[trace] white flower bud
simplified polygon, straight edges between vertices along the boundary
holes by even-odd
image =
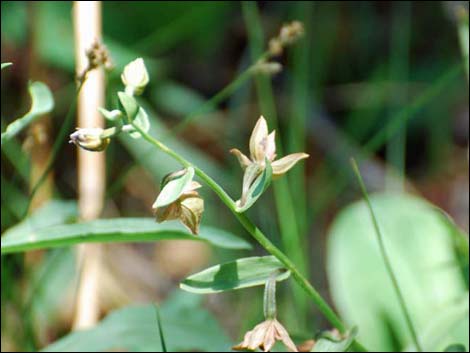
[[[132,95],[138,95],[142,94],[145,88],[149,81],[148,74],[144,62],[142,58],[139,58],[127,64],[121,76],[122,81],[126,88],[125,90],[127,94]]]

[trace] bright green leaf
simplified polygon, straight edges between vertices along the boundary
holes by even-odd
[[[2,253],[3,251],[3,244],[7,235],[8,235],[8,239],[19,239],[26,234],[33,234],[40,229],[52,226],[60,225],[66,223],[71,222],[76,220],[78,216],[78,211],[76,203],[71,201],[52,200],[37,210],[31,215],[19,223],[5,231],[2,235]]]
[[[236,207],[236,211],[239,213],[245,212],[247,210],[251,207],[270,185],[272,178],[272,169],[271,165],[267,159],[266,162],[266,166],[263,171],[256,179],[250,187],[244,204]]]
[[[351,346],[354,340],[357,335],[357,329],[355,328],[349,332],[344,335],[343,334],[343,338],[339,338],[330,332],[326,332],[320,335],[315,341],[314,347],[312,348],[311,352],[347,352]]]
[[[54,106],[54,100],[51,92],[45,84],[41,82],[31,82],[28,87],[32,102],[30,110],[27,114],[8,125],[4,133],[1,134],[1,144],[17,135],[22,130],[43,114],[50,112]]]
[[[456,253],[453,233],[444,221],[440,212],[432,205],[419,198],[407,195],[377,194],[370,198],[384,238],[384,243],[414,324],[419,335],[426,330],[427,326],[449,308],[455,300],[468,295],[466,282],[463,278]],[[411,337],[406,325],[378,247],[376,236],[367,205],[363,202],[358,202],[342,211],[334,222],[328,237],[327,270],[333,300],[341,316],[347,325],[356,325],[360,328],[359,339],[370,349],[376,351],[400,350],[410,345]],[[459,321],[458,328],[445,328],[448,332],[438,341],[429,346],[424,342],[426,350],[441,351],[448,345],[454,342],[468,343],[468,319]]]
[[[273,256],[266,256],[264,257],[252,257],[244,258],[211,267],[188,277],[180,283],[180,287],[186,291],[203,294],[220,292],[225,291],[256,286],[264,285],[274,271],[279,271],[280,273],[277,277],[277,281],[281,281],[286,279],[290,276],[290,272],[286,271],[283,264]]]
[[[45,352],[89,351],[125,351],[154,352],[163,351],[157,326],[155,308],[153,304],[146,305],[135,305],[114,311],[110,314],[94,328],[70,333],[44,349]],[[201,306],[201,297],[178,291],[162,304],[159,311],[162,322],[164,326],[165,342],[167,350],[171,352],[188,351],[227,351],[232,343],[211,314]]]
[[[195,173],[194,168],[191,167],[187,168],[185,173],[171,180],[164,185],[155,202],[152,207],[155,208],[162,207],[170,204],[175,201],[180,197],[184,190],[191,182],[193,178]]]
[[[12,234],[8,231],[2,236],[1,249],[2,254],[38,249],[68,246],[81,243],[94,242],[145,242],[174,239],[207,241],[215,246],[233,249],[247,249],[251,247],[249,243],[227,232],[210,227],[202,227],[198,236],[194,236],[176,222],[167,222],[163,224],[157,224],[153,218],[117,218],[113,219],[103,219],[81,223],[65,225],[59,225],[21,232],[16,231]]]
[[[139,106],[135,98],[132,96],[124,92],[118,92],[118,94],[119,100],[127,116],[130,121],[134,121],[139,111]]]
[[[7,67],[11,66],[12,64],[11,62],[7,62],[5,63],[1,63],[1,70],[2,70]]]
[[[148,132],[150,128],[150,124],[148,116],[144,109],[140,107],[136,117],[135,116],[134,124],[139,127],[142,131],[147,132]],[[140,132],[136,131],[130,133],[131,138],[140,138],[141,136]]]

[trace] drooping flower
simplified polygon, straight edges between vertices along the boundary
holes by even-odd
[[[243,342],[233,347],[234,350],[254,350],[258,348],[266,352],[270,351],[274,345],[276,341],[282,341],[289,351],[298,352],[297,348],[291,339],[287,331],[277,319],[273,318],[274,319],[269,319],[255,326],[253,330],[249,331],[245,334]]]
[[[69,143],[73,143],[78,146],[86,150],[95,152],[104,150],[108,145],[111,139],[107,135],[105,130],[101,128],[77,128],[77,131],[71,134]]]
[[[299,161],[310,156],[305,153],[293,153],[276,160],[275,130],[269,133],[267,123],[262,115],[258,120],[251,135],[249,144],[250,154],[250,159],[239,150],[234,148],[229,151],[236,156],[242,168],[245,172],[244,176],[241,202],[246,198],[246,193],[251,185],[266,167],[266,159],[270,162],[272,169],[272,174],[274,179],[283,175],[288,171]]]
[[[153,207],[154,208],[157,222],[160,223],[169,220],[175,220],[179,219],[193,234],[197,235],[199,231],[199,227],[204,209],[204,201],[196,190],[202,186],[199,183],[191,180],[191,181],[187,183],[175,200],[168,204],[161,206],[157,205],[158,198]],[[182,170],[171,174],[164,179],[161,193],[165,193],[165,187],[171,188],[168,183],[181,176],[188,171]]]
[[[126,86],[125,91],[130,95],[138,95],[142,94],[145,88],[149,81],[148,74],[144,62],[142,58],[139,58],[126,65],[122,74],[121,77],[123,84]]]

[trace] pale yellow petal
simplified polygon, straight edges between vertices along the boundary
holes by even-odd
[[[295,153],[286,156],[280,159],[275,161],[271,164],[273,172],[273,177],[277,177],[282,175],[292,168],[297,162],[301,160],[309,157],[309,155],[305,153]]]
[[[253,130],[252,134],[250,138],[250,145],[249,143],[251,159],[260,163],[264,162],[265,156],[265,150],[263,140],[264,142],[268,135],[268,131],[267,122],[262,115],[258,120]]]
[[[244,170],[252,163],[249,158],[245,155],[239,150],[235,148],[234,148],[230,150],[230,154],[231,153],[236,156],[243,170]]]

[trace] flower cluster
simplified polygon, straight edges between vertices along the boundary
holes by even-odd
[[[142,58],[139,58],[126,65],[121,76],[122,81],[125,86],[125,92],[119,92],[118,95],[122,108],[109,111],[103,108],[99,108],[100,113],[109,121],[116,125],[110,129],[95,128],[78,128],[75,132],[70,135],[70,142],[88,151],[97,152],[103,151],[110,143],[111,138],[123,131],[130,132],[131,137],[140,138],[140,133],[136,131],[133,125],[137,125],[146,132],[149,128],[149,124],[147,115],[144,109],[140,107],[134,97],[134,95],[141,95],[149,81],[147,71],[144,62]],[[96,42],[86,53],[89,59],[89,67],[86,72],[101,65],[111,65],[109,59],[108,54],[104,46]]]
[[[155,213],[157,222],[160,223],[169,220],[179,220],[196,236],[199,232],[199,227],[204,209],[204,201],[196,190],[202,186],[199,183],[192,180],[192,176],[194,172],[185,168],[184,170],[172,173],[164,178],[162,184],[162,189],[158,197],[153,206]],[[179,193],[172,195],[180,182],[181,178],[185,177],[188,173],[193,173],[187,179],[182,187],[179,187]],[[160,201],[163,199],[167,201]]]

